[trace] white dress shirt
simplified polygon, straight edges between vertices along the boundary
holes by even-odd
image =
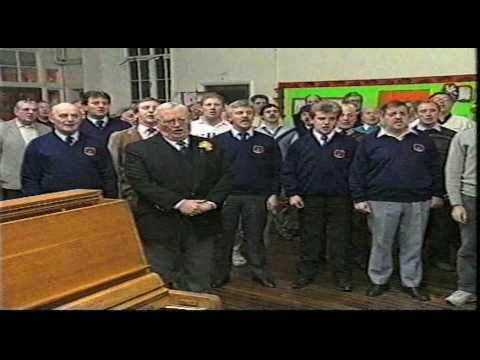
[[[29,125],[25,125],[23,124],[18,120],[16,120],[16,124],[24,140],[26,145],[28,145],[30,141],[34,139],[39,136],[37,129],[35,128],[33,124]]]
[[[55,128],[54,132],[62,141],[66,142],[67,136],[70,136],[61,133],[57,130]],[[71,145],[75,144],[79,139],[79,131],[77,131],[74,133],[69,135],[73,137],[73,141]]]
[[[324,146],[327,142],[328,144],[336,133],[335,131],[331,131],[330,133],[326,134],[321,133],[316,130],[313,130],[313,134],[314,136],[321,145],[322,146]],[[326,141],[321,138],[324,136],[326,135],[327,137]]]
[[[140,135],[143,140],[147,139],[158,134],[158,130],[155,128],[148,127],[142,124],[139,124],[137,127],[137,131],[138,131]],[[148,130],[153,129],[155,130],[155,132],[151,132]]]
[[[103,126],[102,128],[106,127],[108,123],[109,119],[106,115],[103,119],[95,119],[91,117],[87,116],[88,121],[89,121],[96,127],[98,127],[96,122],[103,121]]]

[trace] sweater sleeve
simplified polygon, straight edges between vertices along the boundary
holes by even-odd
[[[464,168],[465,152],[461,142],[460,134],[456,134],[451,142],[448,154],[445,169],[445,175],[446,189],[450,202],[452,206],[459,205],[463,205],[461,193],[461,179]]]
[[[24,196],[29,196],[38,195],[42,193],[41,189],[42,171],[41,167],[42,162],[36,146],[36,142],[31,142],[27,147],[24,156],[21,169],[21,174],[22,192]]]
[[[360,140],[358,146],[356,147],[355,154],[353,161],[350,167],[349,180],[349,185],[351,193],[352,198],[355,203],[366,201],[368,200],[366,191],[367,185],[368,158],[364,139]]]
[[[271,194],[280,195],[281,189],[281,178],[280,178],[282,163],[282,159],[281,152],[279,146],[275,140],[274,142],[273,152],[274,162],[274,170],[273,168],[274,174],[271,193]]]
[[[439,197],[443,197],[446,193],[445,188],[443,181],[442,167],[442,163],[440,154],[434,142],[428,137],[427,137],[429,153],[428,155],[429,163],[429,167],[432,178],[433,183],[432,184],[432,190],[433,196]]]
[[[295,142],[289,149],[287,153],[286,158],[283,164],[281,172],[281,181],[285,191],[285,195],[288,197],[295,195],[301,195],[299,192],[299,186],[297,177],[296,166],[298,162],[298,142]]]

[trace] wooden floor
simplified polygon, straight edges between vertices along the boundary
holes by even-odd
[[[247,266],[234,268],[230,282],[221,289],[215,290],[214,293],[220,296],[226,310],[438,310],[452,310],[456,311],[476,309],[476,304],[470,304],[460,307],[454,307],[446,303],[444,298],[450,294],[456,283],[456,273],[425,269],[424,280],[432,299],[428,302],[422,302],[415,300],[401,291],[397,272],[392,276],[391,290],[381,296],[372,298],[365,295],[369,282],[366,273],[357,267],[354,272],[353,283],[353,291],[346,293],[335,290],[327,264],[323,265],[315,282],[304,289],[292,289],[290,286],[295,276],[295,266],[298,243],[294,241],[278,240],[273,242],[272,246],[269,250],[268,262],[278,285],[274,289],[266,288],[252,281]]]

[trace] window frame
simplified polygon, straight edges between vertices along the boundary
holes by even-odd
[[[125,48],[125,58],[128,63],[128,67],[130,88],[130,98],[132,103],[146,97],[155,97],[162,101],[170,101],[172,97],[171,90],[172,75],[171,62],[171,48],[163,48],[164,52],[160,54],[155,53],[155,48],[149,48],[149,55],[140,55],[140,48]],[[141,69],[141,61],[148,61],[148,75],[149,91],[144,91],[141,84],[147,82],[142,78]],[[163,61],[164,77],[162,78],[158,78],[157,65],[157,61]],[[137,79],[133,80],[131,65],[130,65],[134,61],[137,65]],[[159,98],[159,85],[163,87],[163,92],[165,96]],[[131,49],[137,49],[137,55],[129,55]],[[138,98],[135,98],[133,88],[135,85],[138,94]]]

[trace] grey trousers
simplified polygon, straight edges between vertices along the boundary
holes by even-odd
[[[477,222],[476,217],[476,198],[463,195],[462,198],[464,206],[467,212],[468,224],[459,224],[461,236],[461,246],[457,253],[457,263],[458,285],[458,289],[471,293],[476,294],[477,264],[477,249],[476,226]]]
[[[395,239],[398,238],[399,252],[400,274],[402,285],[406,287],[419,287],[423,275],[422,260],[422,247],[430,210],[430,200],[421,202],[408,203],[369,201],[373,213],[368,215],[368,222],[372,235],[372,245],[368,267],[368,274],[373,284],[382,285],[389,282],[393,269],[392,249]]]

